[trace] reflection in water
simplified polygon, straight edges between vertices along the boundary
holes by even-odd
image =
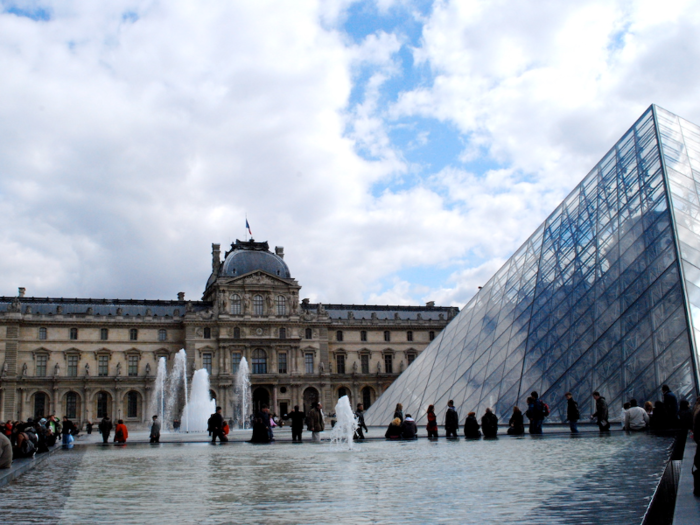
[[[0,491],[0,510],[6,522],[78,523],[115,522],[122,524],[159,523],[386,523],[398,521],[480,523],[639,523],[667,461],[671,439],[642,435],[615,434],[608,437],[502,439],[494,441],[464,441],[366,442],[353,452],[332,450],[328,444],[277,444],[269,445],[229,444],[221,447],[204,444],[80,448],[86,452],[62,452],[34,471]]]

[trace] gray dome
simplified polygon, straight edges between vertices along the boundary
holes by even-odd
[[[240,276],[258,270],[266,272],[272,275],[287,279],[291,278],[290,272],[288,267],[282,258],[268,250],[268,242],[260,243],[253,241],[244,242],[237,240],[235,244],[232,244],[232,250],[227,254],[222,266],[220,273],[221,276]]]

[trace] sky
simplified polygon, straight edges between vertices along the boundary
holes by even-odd
[[[681,1],[375,0],[264,1],[185,0],[0,0],[0,295],[13,296],[22,285],[29,296],[155,299],[174,299],[182,290],[188,299],[200,299],[211,270],[211,244],[246,240],[246,216],[256,240],[283,247],[290,270],[311,302],[342,303],[464,305],[551,212],[652,102],[700,124],[700,1]]]

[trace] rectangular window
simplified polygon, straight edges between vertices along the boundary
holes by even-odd
[[[336,358],[336,370],[338,374],[345,374],[345,355],[337,355]]]
[[[286,402],[280,402],[280,413],[281,415],[286,416],[288,413],[288,403]]]
[[[241,354],[241,353],[234,352],[233,354],[232,352],[232,373],[237,373],[239,369],[242,355]]]
[[[44,355],[38,355],[36,359],[37,359],[36,364],[36,376],[41,377],[45,377],[46,375],[47,364],[48,356]]]
[[[280,316],[285,316],[287,311],[286,308],[286,299],[282,296],[278,296],[277,299],[277,315]]]
[[[409,366],[415,359],[415,354],[408,354],[407,357],[407,361]]]
[[[67,375],[70,377],[77,377],[78,373],[78,364],[79,356],[75,355],[68,356]]]
[[[364,331],[364,330],[360,332],[360,337],[362,342],[366,342],[367,340],[367,331]]]
[[[393,372],[393,356],[388,354],[384,356],[385,372],[385,373],[390,374],[394,373]]]
[[[39,340],[46,340],[47,338],[47,329],[44,327],[40,327],[39,330],[38,337],[39,335]]]
[[[139,357],[136,355],[132,355],[128,356],[128,375],[131,376],[138,376],[138,365]]]
[[[312,353],[309,353],[305,354],[305,372],[308,374],[312,374],[314,371],[314,357]]]
[[[411,331],[407,331],[407,341],[413,341],[413,332]]]
[[[278,356],[278,370],[280,374],[286,374],[287,372],[287,354],[285,353],[279,353]]]
[[[279,338],[282,339],[286,339],[286,328],[280,328],[279,331]]]
[[[109,330],[106,328],[102,328],[100,331],[100,340],[106,341],[108,338]]]
[[[77,416],[77,395],[73,392],[69,392],[66,396],[66,416],[70,419],[75,419]]]
[[[78,338],[78,329],[76,328],[71,328],[69,332],[69,336],[70,340],[77,340]]]
[[[212,372],[212,354],[210,353],[206,353],[202,355],[203,362],[203,366],[207,371],[210,376]]]
[[[130,329],[130,333],[129,331],[131,341],[135,341],[138,340],[138,329]]]
[[[336,332],[336,341],[341,342],[343,341],[343,331],[339,331],[341,330],[337,331]]]
[[[306,328],[305,331],[305,339],[312,339],[313,335],[312,330],[311,328]]]
[[[129,392],[127,396],[127,418],[134,418],[138,417],[138,395],[134,392]]]
[[[369,355],[365,354],[361,356],[361,373],[366,374],[370,373],[369,372]]]
[[[164,329],[160,329],[158,332],[158,341],[163,342],[167,340],[167,331]]]
[[[429,340],[432,341],[435,339],[435,333],[434,331],[430,331],[429,334]]]
[[[391,341],[391,336],[390,331],[384,331],[384,341],[388,342]]]
[[[97,396],[97,418],[103,418],[108,415],[108,400],[109,402],[108,395],[104,392],[100,392]]]
[[[99,355],[98,358],[98,375],[103,377],[108,376],[108,366],[109,356],[105,355]]]
[[[206,339],[211,339],[211,328],[209,327],[205,327],[203,330],[203,338]]]
[[[264,311],[264,301],[262,296],[260,295],[255,295],[253,298],[253,315],[258,316],[262,316]]]

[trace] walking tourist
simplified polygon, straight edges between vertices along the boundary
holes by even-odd
[[[595,391],[592,395],[596,403],[596,412],[591,415],[591,419],[596,419],[598,425],[601,432],[608,431],[610,430],[609,416],[607,403],[605,399],[599,392]]]
[[[429,405],[426,416],[427,416],[427,423],[426,428],[428,435],[429,439],[438,439],[438,433],[437,418],[434,411],[434,405]]]
[[[102,436],[104,444],[107,444],[112,430],[113,429],[113,425],[109,417],[110,416],[105,416],[101,421],[98,426],[98,428]]]
[[[356,440],[364,440],[365,438],[363,431],[368,432],[368,429],[365,423],[364,419],[363,404],[358,402],[357,407],[355,414],[358,425],[353,438]]]
[[[405,440],[412,440],[417,439],[417,427],[415,421],[408,413],[401,425],[401,438]]]
[[[64,415],[62,426],[62,439],[63,445],[70,445],[73,441],[73,435],[75,432],[76,428],[72,421],[71,421]]]
[[[12,444],[10,440],[4,433],[0,433],[0,469],[10,468],[12,464],[13,459],[13,455]]]
[[[480,425],[477,420],[475,412],[469,412],[464,425],[464,432],[465,438],[470,439],[477,439],[481,438]]]
[[[291,420],[291,425],[292,437],[293,441],[297,441],[301,442],[305,416],[305,414],[299,410],[299,406],[295,405],[293,411],[288,415]]]
[[[116,443],[122,444],[126,444],[128,437],[128,430],[122,419],[118,419],[115,430],[115,434],[114,441]]]
[[[542,434],[542,427],[544,419],[548,414],[542,401],[540,400],[537,392],[533,391],[528,398],[528,410],[526,411],[526,415],[530,421],[530,425],[529,430],[530,434]]]
[[[509,427],[507,431],[507,435],[520,435],[524,434],[524,420],[523,415],[518,406],[514,406],[512,415],[509,421]]]
[[[650,422],[649,416],[644,409],[638,406],[637,400],[633,398],[629,401],[630,407],[626,412],[623,422],[623,426],[626,431],[643,431],[648,429]]]
[[[385,438],[392,440],[399,440],[402,435],[402,430],[401,428],[402,422],[400,418],[396,417],[390,423],[385,434]]]
[[[398,418],[402,421],[404,420],[403,407],[401,403],[397,403],[393,418]]]
[[[677,397],[670,389],[668,385],[662,385],[663,401],[668,428],[673,429],[677,428],[679,421],[678,414],[679,406]]]
[[[154,415],[152,418],[152,423],[150,433],[150,443],[159,443],[160,436],[161,430],[161,424],[158,420],[158,416]]]
[[[445,420],[444,425],[447,439],[448,438],[452,437],[457,439],[457,434],[459,426],[459,419],[458,414],[454,406],[453,400],[449,400],[447,409],[445,415]]]
[[[222,408],[217,405],[215,413],[211,415],[211,427],[212,438],[211,442],[215,443],[218,436],[220,442],[227,442],[228,438],[224,435],[223,430],[223,424],[224,422],[222,414]]]
[[[569,391],[564,395],[567,400],[567,420],[569,424],[571,433],[575,434],[579,433],[577,425],[580,418],[580,413],[578,403],[574,400],[573,396]]]
[[[87,421],[86,426],[86,430],[88,435],[91,435],[93,427],[93,423],[91,421]]]
[[[321,442],[320,434],[324,429],[325,427],[323,419],[323,416],[319,402],[314,402],[308,416],[308,430],[312,432],[312,442]]]
[[[498,427],[498,417],[494,414],[490,408],[486,408],[485,413],[482,417],[481,421],[481,425],[484,436],[484,438],[493,438],[497,437]]]

